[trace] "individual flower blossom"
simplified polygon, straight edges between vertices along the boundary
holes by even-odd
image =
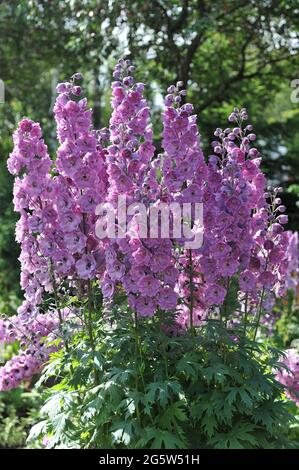
[[[221,286],[216,284],[212,284],[206,292],[205,297],[206,301],[210,304],[213,304],[218,305],[222,304],[225,298],[226,292],[226,290]]]
[[[76,263],[76,267],[78,276],[83,279],[91,279],[93,276],[95,272],[96,267],[96,263],[94,258],[93,255],[89,254],[84,254]]]
[[[223,259],[223,262],[221,262],[219,268],[221,267],[221,271],[222,275],[231,277],[232,276],[238,271],[239,263],[234,259],[230,257],[226,257],[228,258]]]
[[[54,264],[55,264],[55,268],[58,274],[65,274],[69,273],[74,264],[75,261],[72,255],[66,250],[57,250],[53,258]]]
[[[152,299],[151,297],[147,296],[140,296],[136,299],[135,304],[136,311],[140,314],[139,315],[148,317],[154,315],[154,314],[156,310],[156,304]]]
[[[143,295],[156,296],[159,290],[160,286],[160,282],[156,279],[150,275],[144,275],[146,276],[142,276],[138,283],[138,285],[139,289],[142,294]]]
[[[78,231],[73,231],[75,232],[67,232],[64,236],[64,241],[67,248],[71,254],[78,253],[82,252],[86,246],[86,242],[87,238],[83,233]]]
[[[286,390],[286,395],[289,399],[293,401],[299,406],[299,355],[296,349],[289,349],[285,351],[285,356],[283,357],[281,362],[286,366],[286,369],[280,369],[277,373],[276,378],[281,384],[285,386]]]
[[[104,298],[109,298],[113,296],[114,290],[115,287],[113,282],[107,274],[106,273],[102,281],[101,286],[102,291]]]
[[[112,280],[115,281],[122,279],[125,273],[125,265],[120,262],[116,260],[113,264],[109,270],[109,275]]]
[[[275,275],[271,272],[269,271],[265,271],[261,273],[258,278],[258,282],[265,288],[270,289],[274,286],[276,279]]]
[[[77,229],[81,221],[81,217],[78,213],[70,212],[63,212],[59,218],[59,222],[62,226],[63,227],[65,232],[71,232]]]
[[[178,300],[178,293],[174,292],[170,287],[165,287],[160,290],[160,294],[158,299],[158,303],[159,307],[163,310],[168,310],[173,311],[176,307]]]
[[[240,274],[239,281],[240,289],[244,292],[252,292],[256,287],[256,278],[253,273],[249,270],[245,270]]]

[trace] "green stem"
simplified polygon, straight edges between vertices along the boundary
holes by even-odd
[[[168,365],[166,348],[165,347],[165,343],[161,336],[161,345],[163,361],[165,370],[165,374],[167,379],[169,378]],[[162,332],[162,328],[163,322],[162,313],[159,309],[159,324],[160,332]]]
[[[262,311],[262,305],[264,297],[265,291],[264,287],[263,287],[260,300],[258,312],[258,316],[255,330],[254,335],[254,342],[256,339],[256,337],[260,322]]]
[[[137,392],[139,392],[139,379],[138,381],[139,367],[138,361],[139,355],[139,339],[138,324],[138,320],[137,313],[138,312],[134,311],[134,328],[135,346],[135,350],[137,361],[136,359],[137,370],[137,374],[135,377],[135,387]],[[137,401],[136,409],[137,417],[140,422],[140,415],[139,404]]]
[[[189,251],[189,273],[190,293],[190,299],[189,312],[190,328],[191,334],[194,338],[195,334],[195,331],[193,321],[194,301],[194,293],[193,274],[192,254],[191,248]]]
[[[60,328],[60,332],[61,330],[62,337],[64,337],[63,326],[63,322],[64,324],[62,313],[61,311],[59,298],[58,293],[58,289],[55,276],[54,273],[53,264],[51,260],[50,265],[50,269],[53,287],[53,290],[56,308],[58,313]],[[64,338],[65,347],[67,352],[68,354],[69,352],[69,344],[67,338]]]
[[[247,322],[248,318],[248,293],[246,293],[245,300],[245,307],[244,324],[244,329],[243,334],[244,332],[244,337],[246,337]]]
[[[228,306],[228,298],[230,286],[231,278],[228,278],[227,280],[227,284],[226,289],[227,287],[227,292],[224,305],[225,322],[225,328],[227,328],[228,316],[227,308]]]
[[[90,279],[87,281],[88,295],[88,310],[87,325],[90,344],[93,354],[93,360],[95,357],[96,351],[95,347],[95,343],[93,333],[93,321],[92,316],[94,307],[92,285]],[[93,364],[94,378],[95,386],[99,385],[99,374],[97,369],[94,363]]]

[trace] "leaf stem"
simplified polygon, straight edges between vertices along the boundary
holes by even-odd
[[[190,248],[189,253],[189,273],[190,293],[189,313],[190,328],[191,334],[194,338],[195,334],[195,331],[193,321],[194,300],[194,292],[193,275],[193,271],[192,252]]]

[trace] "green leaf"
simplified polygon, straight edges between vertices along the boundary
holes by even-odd
[[[250,408],[252,405],[252,400],[248,393],[247,392],[244,387],[242,388],[240,388],[238,392],[244,404],[248,405]]]
[[[112,431],[111,436],[112,434],[112,442],[117,443],[117,444],[122,443],[125,445],[129,445],[134,433],[133,424],[134,423],[125,421],[120,421],[122,422],[116,422],[111,429]]]
[[[176,369],[179,373],[183,373],[193,379],[198,379],[199,374],[199,370],[201,370],[200,364],[193,358],[192,354],[186,354],[180,359],[176,365]]]
[[[169,406],[168,407],[162,415],[159,420],[159,425],[160,425],[162,429],[169,429],[173,426],[177,426],[177,422],[184,422],[188,419],[184,408],[182,402],[178,401],[178,402],[173,403]]]
[[[39,438],[41,434],[43,434],[45,429],[46,429],[48,423],[47,420],[43,420],[33,426],[30,430],[29,434],[27,438],[27,442],[30,442],[31,440],[35,440]]]
[[[60,393],[56,393],[47,400],[44,405],[41,409],[41,415],[46,415],[50,417],[51,418],[55,418],[56,414],[60,412],[62,405],[62,403],[63,393],[59,392]]]
[[[205,432],[208,436],[210,438],[214,435],[218,425],[216,418],[214,416],[210,416],[206,413],[204,417],[201,422]]]
[[[232,388],[228,394],[226,398],[226,399],[230,406],[231,405],[237,400],[237,396],[239,392],[239,389],[237,388]]]
[[[171,397],[170,390],[173,391],[178,396],[181,392],[181,385],[177,382],[153,382],[148,385],[146,389],[147,393],[147,397],[150,402],[154,402],[158,400],[161,406],[165,406]]]
[[[229,369],[222,364],[221,363],[217,363],[213,365],[204,369],[204,375],[206,378],[209,385],[213,380],[216,383],[223,384],[226,380],[226,376],[232,375]]]
[[[137,442],[136,447],[137,448],[165,449],[183,449],[187,447],[187,444],[184,439],[176,434],[170,432],[166,430],[162,430],[158,428],[150,428],[145,428],[145,435]]]

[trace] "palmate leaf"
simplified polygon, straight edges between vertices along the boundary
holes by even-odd
[[[274,423],[275,423],[275,419],[273,415],[271,413],[272,403],[270,403],[270,407],[263,405],[256,410],[253,411],[253,419],[255,423],[257,423],[261,424],[266,427],[267,431],[270,433],[272,432]]]
[[[238,393],[240,397],[244,404],[250,407],[253,405],[252,399],[248,393],[245,389],[245,387],[241,387],[240,389],[239,387]]]
[[[134,425],[132,421],[122,421],[114,424],[111,430],[112,440],[112,442],[118,444],[122,443],[127,446],[128,445],[129,445],[133,437],[134,433]]]
[[[204,431],[208,436],[210,438],[214,435],[217,429],[218,423],[214,415],[209,416],[207,412],[201,422],[201,424],[203,427]]]
[[[176,365],[176,369],[179,373],[183,373],[193,379],[197,380],[199,376],[199,372],[201,371],[201,366],[196,359],[192,353],[188,353],[190,354],[185,354],[178,362]]]
[[[151,448],[154,449],[181,449],[186,447],[186,442],[185,442],[178,436],[174,434],[167,431],[160,431],[152,443]]]
[[[209,385],[213,380],[216,383],[221,384],[225,383],[226,379],[227,376],[231,376],[232,375],[230,369],[220,363],[217,363],[213,365],[204,369],[204,375]]]
[[[100,394],[97,397],[89,402],[86,406],[83,414],[83,418],[89,419],[96,415],[102,408],[105,403],[104,397]]]
[[[123,387],[118,383],[112,380],[108,380],[103,384],[103,388],[105,392],[108,392],[111,402],[115,403],[119,403],[120,400],[122,395]]]
[[[202,405],[202,403],[198,402],[200,403],[196,403],[191,406],[190,414],[192,418],[194,418],[196,421],[200,419],[204,413],[205,411],[205,410]]]
[[[123,414],[124,412],[125,419],[129,419],[130,417],[130,416],[134,415],[135,411],[136,411],[136,407],[133,399],[125,398],[126,399],[122,400],[119,406],[119,410],[120,408]]]
[[[37,388],[47,381],[50,377],[57,377],[58,373],[57,372],[61,367],[61,358],[59,352],[58,353],[54,353],[57,355],[55,357],[53,352],[52,356],[51,354],[51,359],[49,363],[48,362],[44,368],[43,367],[43,372],[41,376],[36,383],[36,388]]]
[[[146,415],[151,416],[152,412],[152,410],[153,402],[148,399],[148,396],[143,393],[133,390],[135,391],[131,391],[128,395],[128,400],[131,400],[134,404],[134,405],[136,409],[139,405],[142,407],[143,411]]]
[[[72,383],[75,387],[78,385],[86,383],[90,376],[92,369],[92,367],[90,366],[77,366],[74,371],[73,376],[71,381]]]
[[[220,390],[215,390],[212,395],[213,411],[214,413],[217,417],[218,421],[223,423],[230,424],[232,419],[235,408],[235,406],[231,404],[226,400],[225,401],[226,392],[218,391]]]
[[[60,436],[64,431],[67,426],[68,422],[68,414],[67,414],[63,412],[62,413],[58,413],[53,419],[52,421],[52,425],[54,429],[54,435],[56,436]]]
[[[34,425],[30,430],[29,434],[27,438],[27,442],[29,442],[32,440],[37,440],[40,436],[42,434],[45,432],[48,422],[47,420],[43,420]]]
[[[48,399],[47,400],[44,405],[41,409],[40,411],[41,415],[46,415],[50,417],[50,418],[54,418],[57,413],[60,412],[62,406],[63,398],[63,392],[58,392],[60,393],[56,393]]]
[[[112,422],[111,421],[111,416],[112,418],[114,409],[112,411],[110,406],[108,407],[103,407],[100,412],[96,415],[95,422],[96,428],[99,429],[108,423]]]
[[[244,449],[244,447],[239,440],[235,438],[231,438],[229,439],[226,437],[217,436],[211,443],[214,444],[214,448],[217,449]]]
[[[265,426],[269,434],[275,434],[277,431],[277,421],[285,424],[292,422],[292,417],[283,403],[279,401],[272,402],[274,401],[269,400],[264,402],[256,409],[252,412],[254,422]]]
[[[153,402],[158,401],[162,407],[166,405],[169,400],[170,400],[171,396],[170,391],[174,392],[174,394],[179,395],[181,392],[181,385],[177,382],[173,382],[167,381],[169,382],[156,382],[150,383],[146,389],[147,393],[147,397],[149,401]]]
[[[166,430],[161,430],[163,429],[149,427],[145,429],[145,434],[136,444],[136,448],[164,449],[183,449],[187,447],[187,444],[182,436],[170,432]]]
[[[134,370],[130,369],[122,369],[115,367],[113,367],[110,372],[109,375],[110,377],[115,383],[124,384],[127,382],[128,382],[129,378],[134,376],[135,373]]]
[[[226,400],[230,406],[237,401],[238,394],[239,390],[236,386],[235,388],[232,388],[228,395],[227,394]]]
[[[229,433],[218,433],[211,439],[211,443],[215,448],[236,449],[257,447],[258,442],[254,435],[256,428],[253,424],[249,423],[240,422],[235,424]]]
[[[174,403],[173,403],[167,407],[167,408],[160,418],[159,421],[159,425],[163,429],[169,429],[173,427],[177,426],[177,422],[184,422],[188,419],[182,402],[178,401]]]
[[[204,414],[205,414],[209,417],[213,416],[215,413],[215,401],[212,401],[210,393],[206,393],[198,396],[198,399],[196,403],[192,406],[191,411],[191,416],[195,418],[197,420],[201,419]]]
[[[147,388],[147,396],[149,400],[149,401],[153,402],[157,399],[161,405],[162,406],[166,405],[170,398],[167,383],[163,382],[158,382],[154,383],[151,383]]]

